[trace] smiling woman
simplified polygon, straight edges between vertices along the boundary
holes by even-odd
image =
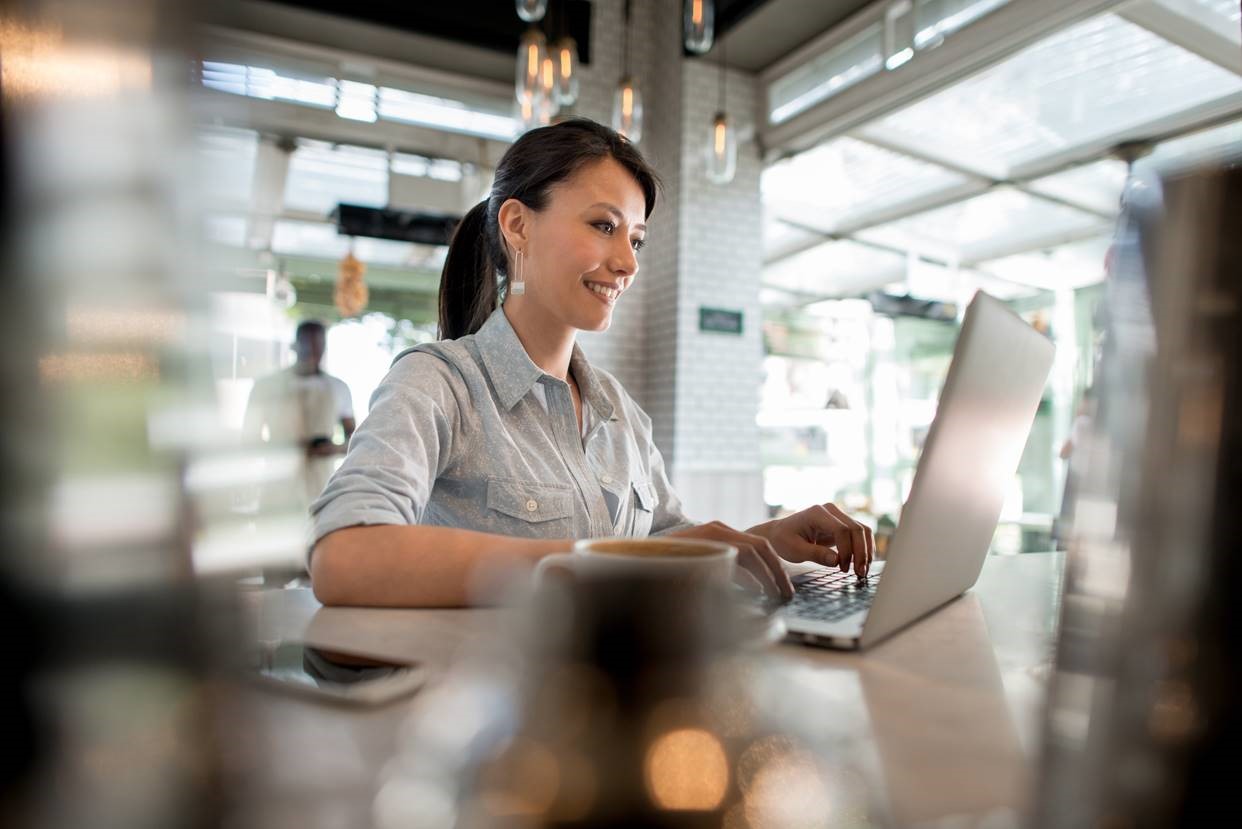
[[[614,308],[639,273],[638,257],[656,201],[659,180],[634,147],[624,137],[594,122],[578,119],[526,133],[503,155],[489,196],[464,217],[453,238],[441,278],[439,312],[441,340],[400,353],[372,399],[370,414],[355,433],[344,463],[311,508],[316,540],[310,565],[316,595],[326,604],[458,606],[477,598],[467,590],[475,568],[524,562],[569,549],[574,538],[671,534],[721,540],[738,547],[741,580],[788,600],[793,590],[778,558],[818,561],[865,573],[873,548],[868,530],[828,504],[741,532],[716,522],[696,526],[684,515],[652,437],[651,421],[613,376],[590,365],[576,342],[577,331],[606,331]]]

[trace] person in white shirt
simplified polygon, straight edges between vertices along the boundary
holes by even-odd
[[[294,346],[298,359],[293,366],[257,380],[248,400],[244,429],[247,435],[267,443],[291,443],[301,447],[305,454],[303,479],[306,504],[317,498],[334,470],[336,456],[343,454],[356,425],[349,389],[343,381],[322,371],[321,364],[326,348],[326,332],[323,323],[308,319],[297,326]],[[344,440],[338,444],[334,438],[338,424],[343,428]]]

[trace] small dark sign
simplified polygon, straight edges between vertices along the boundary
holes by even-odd
[[[743,315],[741,311],[735,311],[710,308],[700,306],[700,331],[741,334],[743,327]]]

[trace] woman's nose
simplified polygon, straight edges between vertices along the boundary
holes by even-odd
[[[632,276],[637,273],[638,267],[636,252],[628,239],[622,239],[612,256],[611,269],[614,273],[623,276]]]

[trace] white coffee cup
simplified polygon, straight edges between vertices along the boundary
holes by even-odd
[[[534,574],[536,582],[544,580],[549,572],[556,569],[563,569],[576,576],[605,577],[612,575],[658,575],[671,581],[698,586],[727,586],[732,583],[736,566],[737,548],[726,543],[704,539],[663,537],[634,538],[626,537],[609,537],[576,541],[571,552],[548,555],[539,561]]]

